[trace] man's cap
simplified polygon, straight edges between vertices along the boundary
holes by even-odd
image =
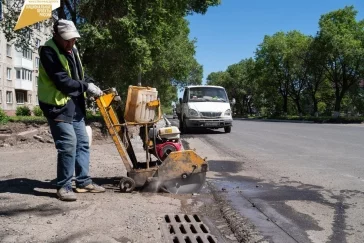
[[[58,20],[57,27],[56,25],[57,30],[56,32],[65,40],[69,40],[75,38],[80,38],[80,35],[78,31],[73,22],[68,20],[63,19],[59,19],[61,20]]]

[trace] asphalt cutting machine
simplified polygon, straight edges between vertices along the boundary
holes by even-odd
[[[163,191],[179,194],[182,193],[194,193],[199,191],[203,186],[208,168],[206,160],[197,155],[194,150],[183,150],[181,145],[179,128],[173,126],[161,127],[157,128],[157,122],[162,119],[161,108],[157,90],[155,88],[136,86],[129,86],[127,98],[125,105],[124,115],[120,114],[122,101],[115,88],[105,90],[103,95],[96,99],[96,103],[105,122],[109,133],[113,140],[120,155],[122,161],[127,171],[127,176],[121,178],[119,185],[121,192],[131,192],[136,188],[155,188],[152,190]],[[143,148],[145,151],[145,161],[138,161],[131,142],[128,130],[131,126],[139,127],[139,135],[143,142]]]

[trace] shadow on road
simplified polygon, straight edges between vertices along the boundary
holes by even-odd
[[[12,217],[24,214],[41,216],[44,217],[62,214],[65,210],[60,207],[56,206],[51,203],[47,203],[41,204],[35,206],[31,204],[27,203],[23,203],[19,204],[7,205],[5,209],[0,209],[0,215],[3,216]]]
[[[284,123],[296,123],[313,124],[320,124],[313,121],[297,120],[288,120],[270,119],[258,119],[240,118],[233,118],[234,121],[242,121],[259,122],[267,122]]]
[[[187,133],[183,133],[183,135],[193,134],[197,135],[206,134],[222,134],[226,133],[222,130],[219,130],[203,128],[189,128]]]
[[[5,180],[0,181],[0,193],[7,193],[5,192],[12,193],[25,194],[30,195],[48,197],[55,198],[56,196],[56,179],[54,179],[50,181],[41,181],[33,179],[23,178],[15,178],[11,179]],[[36,190],[36,188],[43,189],[54,189],[54,193],[48,192],[44,192]]]
[[[187,133],[182,133],[183,135],[190,134],[196,134],[194,135],[203,134],[221,134],[225,133],[223,129],[218,129],[200,128],[189,128]],[[172,126],[176,126],[179,127],[179,121],[176,119],[169,119],[169,122],[170,120]]]
[[[92,181],[97,184],[102,186],[106,188],[104,189],[119,189],[119,185],[121,178],[122,177],[105,177],[101,178],[97,177],[96,178],[92,178]]]
[[[5,180],[0,181],[0,195],[0,199],[9,199],[1,194],[2,193],[12,193],[30,195],[46,197],[53,198],[57,198],[56,191],[57,190],[56,183],[56,179],[48,181],[41,181],[33,179],[23,178],[15,178],[11,179]],[[97,178],[91,178],[93,182],[106,188],[110,190],[115,190],[115,189],[119,190],[119,184],[121,177],[105,177],[101,178],[95,177]],[[45,192],[40,190],[47,190],[51,189],[55,192]]]

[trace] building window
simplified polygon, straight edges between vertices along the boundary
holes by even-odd
[[[36,46],[38,49],[41,43],[41,40],[37,39],[36,40]]]
[[[29,49],[24,49],[23,52],[23,56],[24,58],[32,60],[32,51]]]
[[[35,60],[35,64],[36,68],[39,68],[39,57],[36,57]]]
[[[17,104],[24,104],[24,93],[20,92],[16,92],[16,100]]]
[[[30,93],[28,96],[28,103],[31,104],[32,100],[32,95]]]
[[[11,80],[11,68],[7,68],[7,80]]]
[[[2,102],[2,90],[0,90],[0,105]]]
[[[6,103],[13,103],[13,100],[12,91],[6,91]]]
[[[16,70],[16,79],[21,79],[21,71],[20,70]]]
[[[11,45],[7,44],[7,56],[10,57],[11,57]]]
[[[22,71],[22,79],[25,80],[32,81],[32,71],[25,69],[20,70]]]

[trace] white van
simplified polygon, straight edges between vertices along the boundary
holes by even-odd
[[[232,124],[232,112],[227,94],[224,88],[220,86],[201,85],[197,86],[189,86],[185,87],[183,98],[180,98],[180,103],[177,107],[177,111],[180,124],[180,128],[185,134],[189,128],[211,128],[215,129],[220,128],[224,128],[225,133],[230,133]],[[235,102],[233,98],[232,104]]]

